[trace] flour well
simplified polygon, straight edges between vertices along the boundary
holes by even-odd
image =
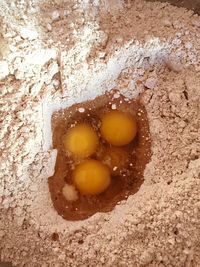
[[[14,266],[134,266],[173,266],[198,267],[200,260],[200,203],[199,199],[200,191],[200,68],[200,18],[191,11],[161,3],[147,3],[141,0],[126,3],[119,1],[42,1],[2,1],[0,11],[1,28],[0,33],[0,102],[1,106],[0,137],[1,160],[0,169],[0,249],[1,260],[12,262]],[[141,95],[148,113],[152,144],[152,158],[145,170],[145,181],[137,193],[118,204],[112,212],[97,214],[87,220],[76,222],[67,222],[60,217],[53,208],[47,184],[48,177],[53,175],[57,151],[52,149],[51,118],[53,111],[70,106],[75,103],[94,98],[114,88],[118,89],[128,99]]]

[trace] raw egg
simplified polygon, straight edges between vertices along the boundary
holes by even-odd
[[[120,174],[120,171],[127,166],[128,162],[128,152],[125,150],[119,147],[103,147],[100,153],[99,157],[101,161],[109,167],[110,171],[114,174]]]
[[[94,129],[88,124],[84,123],[80,123],[73,127],[68,130],[63,139],[65,150],[69,152],[74,156],[80,158],[85,158],[93,154],[95,151],[97,147],[99,142],[98,137]]]
[[[121,146],[129,144],[135,137],[137,132],[137,125],[136,120],[131,114],[127,113],[118,110],[114,110],[104,114],[102,118],[101,131],[102,137],[110,144],[116,146]]]
[[[109,185],[111,180],[110,173],[108,167],[99,161],[91,159],[90,159],[83,162],[76,166],[73,172],[73,180],[76,187],[82,194],[89,195],[97,195],[103,192],[107,189]]]

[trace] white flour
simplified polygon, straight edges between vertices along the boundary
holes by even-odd
[[[137,0],[125,5],[119,1],[70,1],[51,1],[39,4],[35,1],[2,1],[0,5],[0,19],[1,23],[0,38],[0,104],[1,108],[0,135],[1,160],[0,181],[0,253],[2,261],[11,261],[17,266],[134,266],[151,266],[198,267],[200,260],[200,203],[199,199],[200,189],[200,62],[200,18],[191,12],[165,4],[149,3]],[[152,158],[145,171],[145,181],[138,193],[116,207],[111,213],[97,214],[87,220],[78,222],[67,222],[60,217],[53,208],[48,189],[47,179],[54,171],[56,152],[51,146],[51,115],[53,111],[97,96],[116,87],[128,98],[142,94],[148,114],[152,141]],[[60,237],[57,241],[52,240],[52,234]]]

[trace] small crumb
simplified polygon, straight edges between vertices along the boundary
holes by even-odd
[[[144,87],[147,87],[149,89],[154,89],[156,85],[157,81],[158,80],[152,77],[151,77],[147,79],[144,85],[146,86]]]
[[[106,52],[100,51],[98,54],[99,58],[105,58],[106,54]]]
[[[168,58],[165,62],[168,68],[173,71],[175,72],[179,72],[183,69],[182,64],[177,60],[169,59]]]
[[[117,43],[122,43],[123,42],[123,38],[121,37],[117,37],[116,40]]]
[[[30,29],[26,28],[22,28],[20,32],[21,36],[23,39],[27,39],[32,40],[37,39],[38,35],[37,31]]]
[[[68,10],[64,10],[63,12],[63,16],[67,17],[70,13]]]
[[[120,94],[119,93],[115,93],[113,96],[113,99],[116,99],[120,97]]]
[[[84,113],[85,111],[85,109],[83,108],[79,108],[78,110],[80,113]]]
[[[51,24],[48,23],[46,26],[46,27],[48,31],[52,31],[52,27]]]
[[[8,64],[6,61],[0,61],[0,80],[5,78],[9,73],[9,69]]]
[[[168,27],[172,26],[172,22],[168,19],[163,19],[162,22],[164,26]]]
[[[200,19],[198,18],[196,19],[191,23],[194,25],[194,26],[200,28]]]
[[[185,48],[190,50],[191,49],[193,48],[193,44],[191,42],[187,42],[185,45]]]
[[[59,12],[57,11],[59,10],[55,10],[54,12],[53,10],[51,17],[53,21],[58,20],[60,16]]]
[[[71,201],[76,201],[78,198],[78,194],[74,186],[73,185],[65,184],[65,185],[62,190],[62,192],[64,196],[66,199],[66,200]]]
[[[112,104],[111,109],[115,110],[117,108],[116,105],[117,104]]]

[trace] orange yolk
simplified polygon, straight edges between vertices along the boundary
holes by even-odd
[[[108,167],[99,161],[90,159],[83,162],[76,166],[73,172],[73,180],[76,187],[82,194],[89,195],[97,195],[105,191],[108,187],[111,181],[110,174]]]
[[[135,118],[131,115],[131,114],[116,110],[114,110],[107,113],[102,117],[101,132],[102,135],[105,140],[110,144],[116,146],[121,146],[129,144],[135,137],[137,132],[137,126]]]
[[[88,124],[84,123],[79,123],[81,124],[78,124],[74,127],[70,128],[66,134],[63,139],[65,150],[69,152],[74,156],[80,158],[85,158],[93,154],[95,151],[97,147],[99,142],[98,137],[94,129]]]

